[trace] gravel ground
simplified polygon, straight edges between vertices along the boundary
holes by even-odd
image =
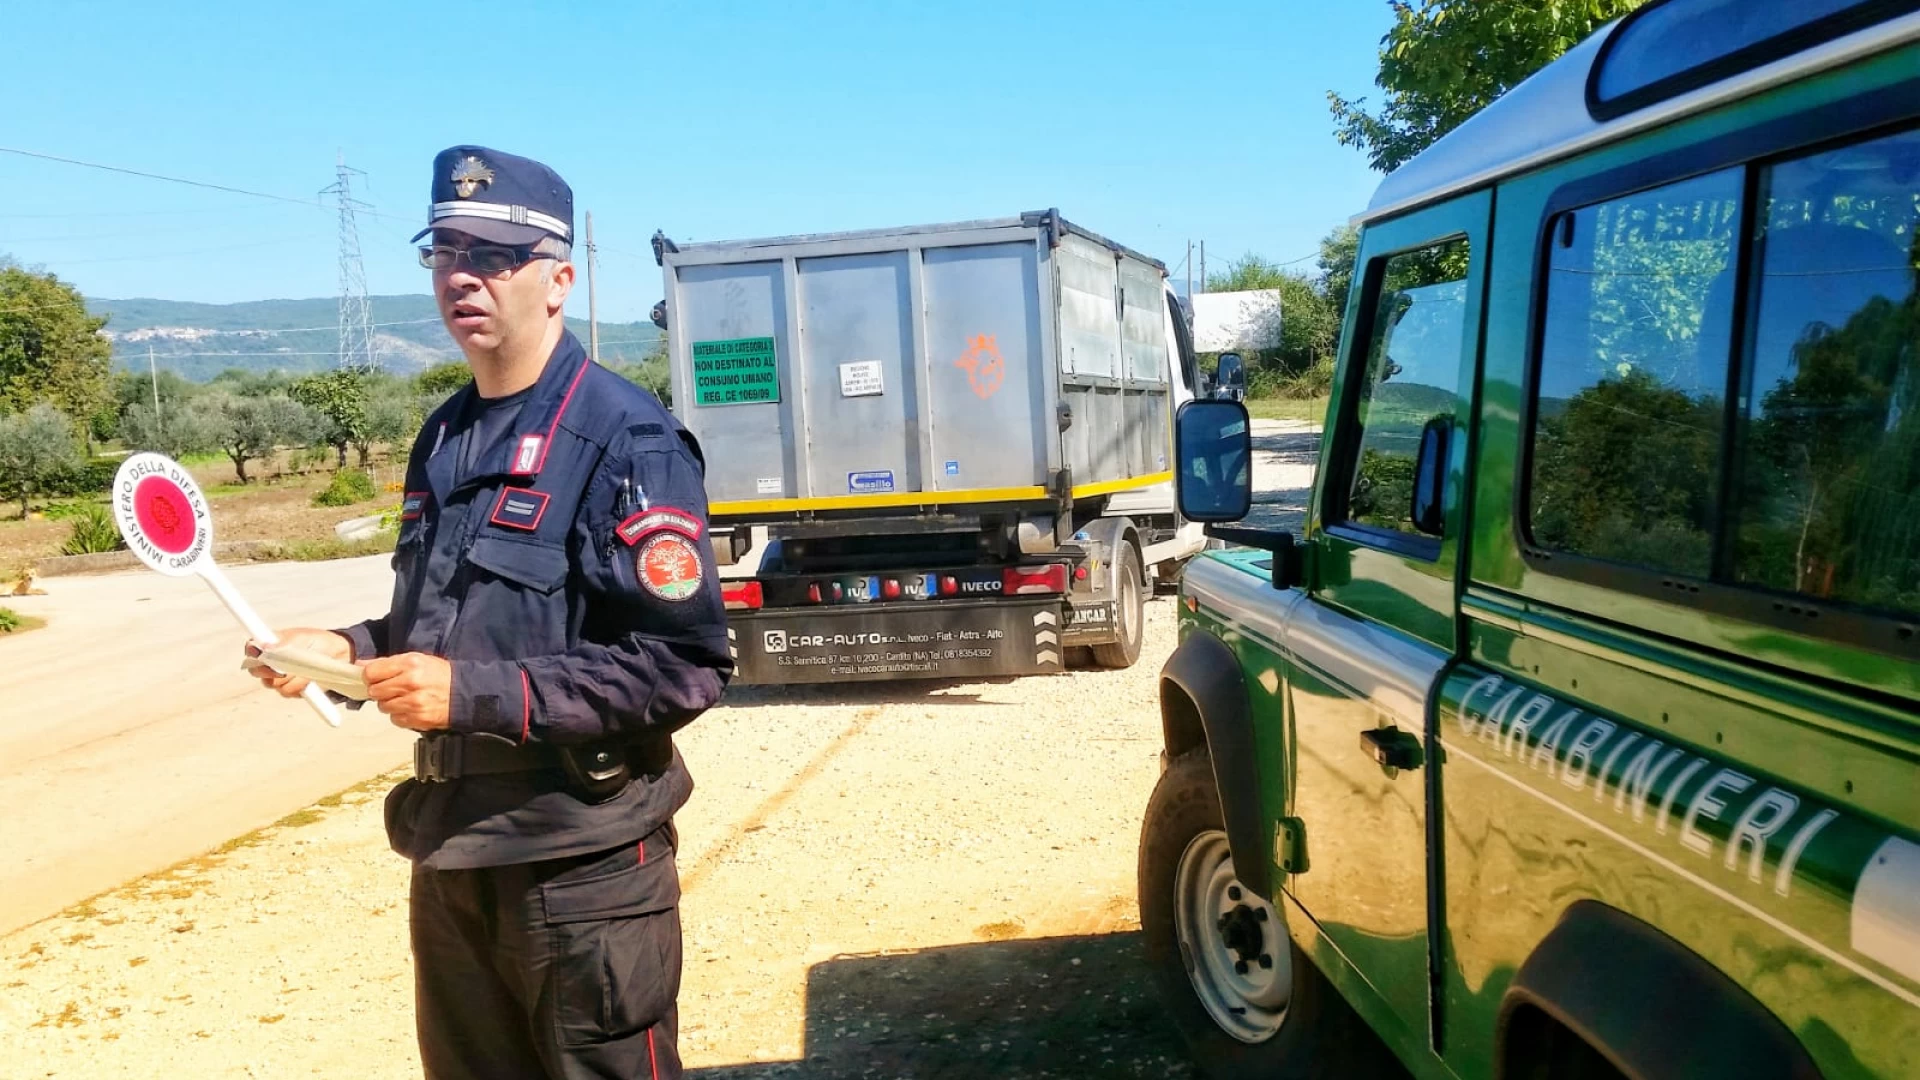
[[[1153,994],[1141,959],[1133,876],[1141,814],[1158,773],[1157,670],[1175,643],[1171,601],[1150,602],[1144,653],[1134,669],[975,683],[890,683],[834,687],[740,688],[678,737],[698,790],[680,817],[686,964],[682,993],[682,1052],[693,1075],[718,1080],[861,1077],[1194,1078]],[[406,864],[385,847],[379,801],[397,773],[342,792],[269,828],[0,939],[0,1037],[6,1077],[418,1077],[405,923]],[[1256,421],[1256,527],[1300,528],[1320,439],[1314,424]]]
[[[1191,1077],[1140,961],[1133,877],[1141,814],[1158,773],[1157,670],[1175,641],[1171,601],[1150,603],[1145,650],[1134,669],[979,683],[909,683],[737,690],[679,737],[698,789],[680,818],[687,965],[681,998],[684,1055],[695,1076],[741,1080],[776,1077]],[[0,1036],[6,1077],[417,1077],[405,919],[406,864],[386,849],[378,810],[391,775],[340,793],[263,831],[0,939]]]

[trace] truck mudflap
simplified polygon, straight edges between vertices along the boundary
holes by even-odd
[[[1027,600],[1007,599],[865,606],[830,610],[777,609],[728,613],[729,640],[736,664],[735,684],[772,685],[820,682],[998,677],[1065,671],[1062,642],[1064,606],[1058,595]]]

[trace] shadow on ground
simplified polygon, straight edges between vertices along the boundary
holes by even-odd
[[[1138,932],[948,946],[911,952],[839,957],[813,967],[808,976],[805,1046],[801,1060],[693,1069],[687,1075],[705,1080],[868,1078],[1039,1080],[1043,1078],[1155,1078],[1159,1080],[1198,1080],[1149,982]]]

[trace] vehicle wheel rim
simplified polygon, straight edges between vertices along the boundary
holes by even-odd
[[[1285,1022],[1292,987],[1291,948],[1280,913],[1236,880],[1225,832],[1210,830],[1195,837],[1182,853],[1175,876],[1175,927],[1187,973],[1199,1001],[1222,1032],[1243,1043],[1256,1044],[1272,1038]]]
[[[1140,631],[1140,619],[1138,615],[1140,588],[1137,577],[1131,574],[1123,574],[1122,583],[1122,592],[1119,616],[1122,642],[1128,649],[1132,648]]]

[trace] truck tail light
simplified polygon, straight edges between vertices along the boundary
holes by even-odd
[[[726,608],[732,610],[746,609],[757,610],[762,608],[764,602],[762,585],[757,581],[723,583],[722,590],[723,603]]]
[[[1067,568],[1065,564],[1056,563],[1040,568],[1007,568],[1003,574],[1003,591],[1005,595],[1056,594],[1067,592]]]
[[[951,596],[957,594],[958,590],[958,582],[956,578],[952,576],[942,576],[939,581],[939,591],[942,596]]]
[[[808,585],[807,594],[808,602],[816,604],[822,602],[822,592],[818,583]]]
[[[901,585],[897,579],[888,578],[881,582],[881,597],[888,600],[898,599],[901,594]]]

